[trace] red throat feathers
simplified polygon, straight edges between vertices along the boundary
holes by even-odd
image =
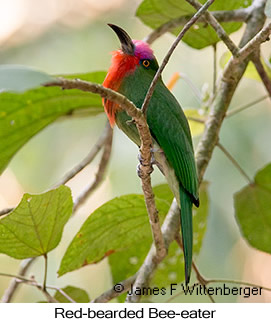
[[[106,77],[103,83],[103,87],[109,88],[117,92],[119,88],[123,79],[128,73],[132,73],[135,69],[139,62],[139,58],[135,56],[131,55],[124,54],[121,50],[112,52],[112,62]],[[119,105],[106,99],[103,99],[103,104],[110,123],[111,127],[113,127],[115,123],[115,113],[121,109]]]

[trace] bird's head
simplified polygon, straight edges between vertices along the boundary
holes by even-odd
[[[154,75],[158,68],[158,64],[156,59],[151,48],[146,42],[138,40],[132,40],[130,36],[121,28],[117,26],[112,24],[108,24],[114,31],[118,37],[120,41],[121,45],[121,49],[116,51],[112,52],[112,62],[107,75],[103,83],[105,87],[118,91],[122,81],[126,76],[134,72],[137,68],[145,70]],[[115,114],[120,108],[115,104],[107,100],[103,100],[104,104],[105,110],[107,114],[111,125],[113,125],[115,121]]]

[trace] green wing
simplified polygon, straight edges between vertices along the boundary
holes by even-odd
[[[194,204],[198,205],[198,182],[193,147],[189,126],[186,118],[179,104],[175,98],[162,82],[157,83],[156,91],[154,93],[147,111],[147,119],[152,135],[161,147],[163,150],[169,162],[175,171],[176,176],[185,190],[190,196]]]

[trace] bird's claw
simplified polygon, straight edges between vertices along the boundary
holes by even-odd
[[[152,155],[150,164],[145,164],[143,161],[143,159],[140,152],[138,155],[138,157],[139,163],[137,167],[137,174],[141,179],[143,175],[142,173],[141,166],[149,166],[149,172],[148,170],[147,175],[149,175],[154,171],[153,166],[156,162],[154,158],[153,153]]]
[[[142,171],[141,166],[145,166],[143,164],[139,163],[137,166],[137,173],[138,177],[142,178],[143,176],[143,175]],[[150,175],[153,171],[154,170],[152,165],[151,163],[150,168],[147,173],[147,175]]]
[[[154,164],[155,166],[156,162],[152,149],[151,150],[151,159],[150,163],[152,167]],[[149,166],[145,164],[144,165],[143,159],[140,152],[139,151],[138,157],[139,163],[143,166]]]

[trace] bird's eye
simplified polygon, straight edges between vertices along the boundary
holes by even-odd
[[[142,65],[146,68],[148,68],[150,65],[150,61],[145,59],[145,60],[142,61]]]

